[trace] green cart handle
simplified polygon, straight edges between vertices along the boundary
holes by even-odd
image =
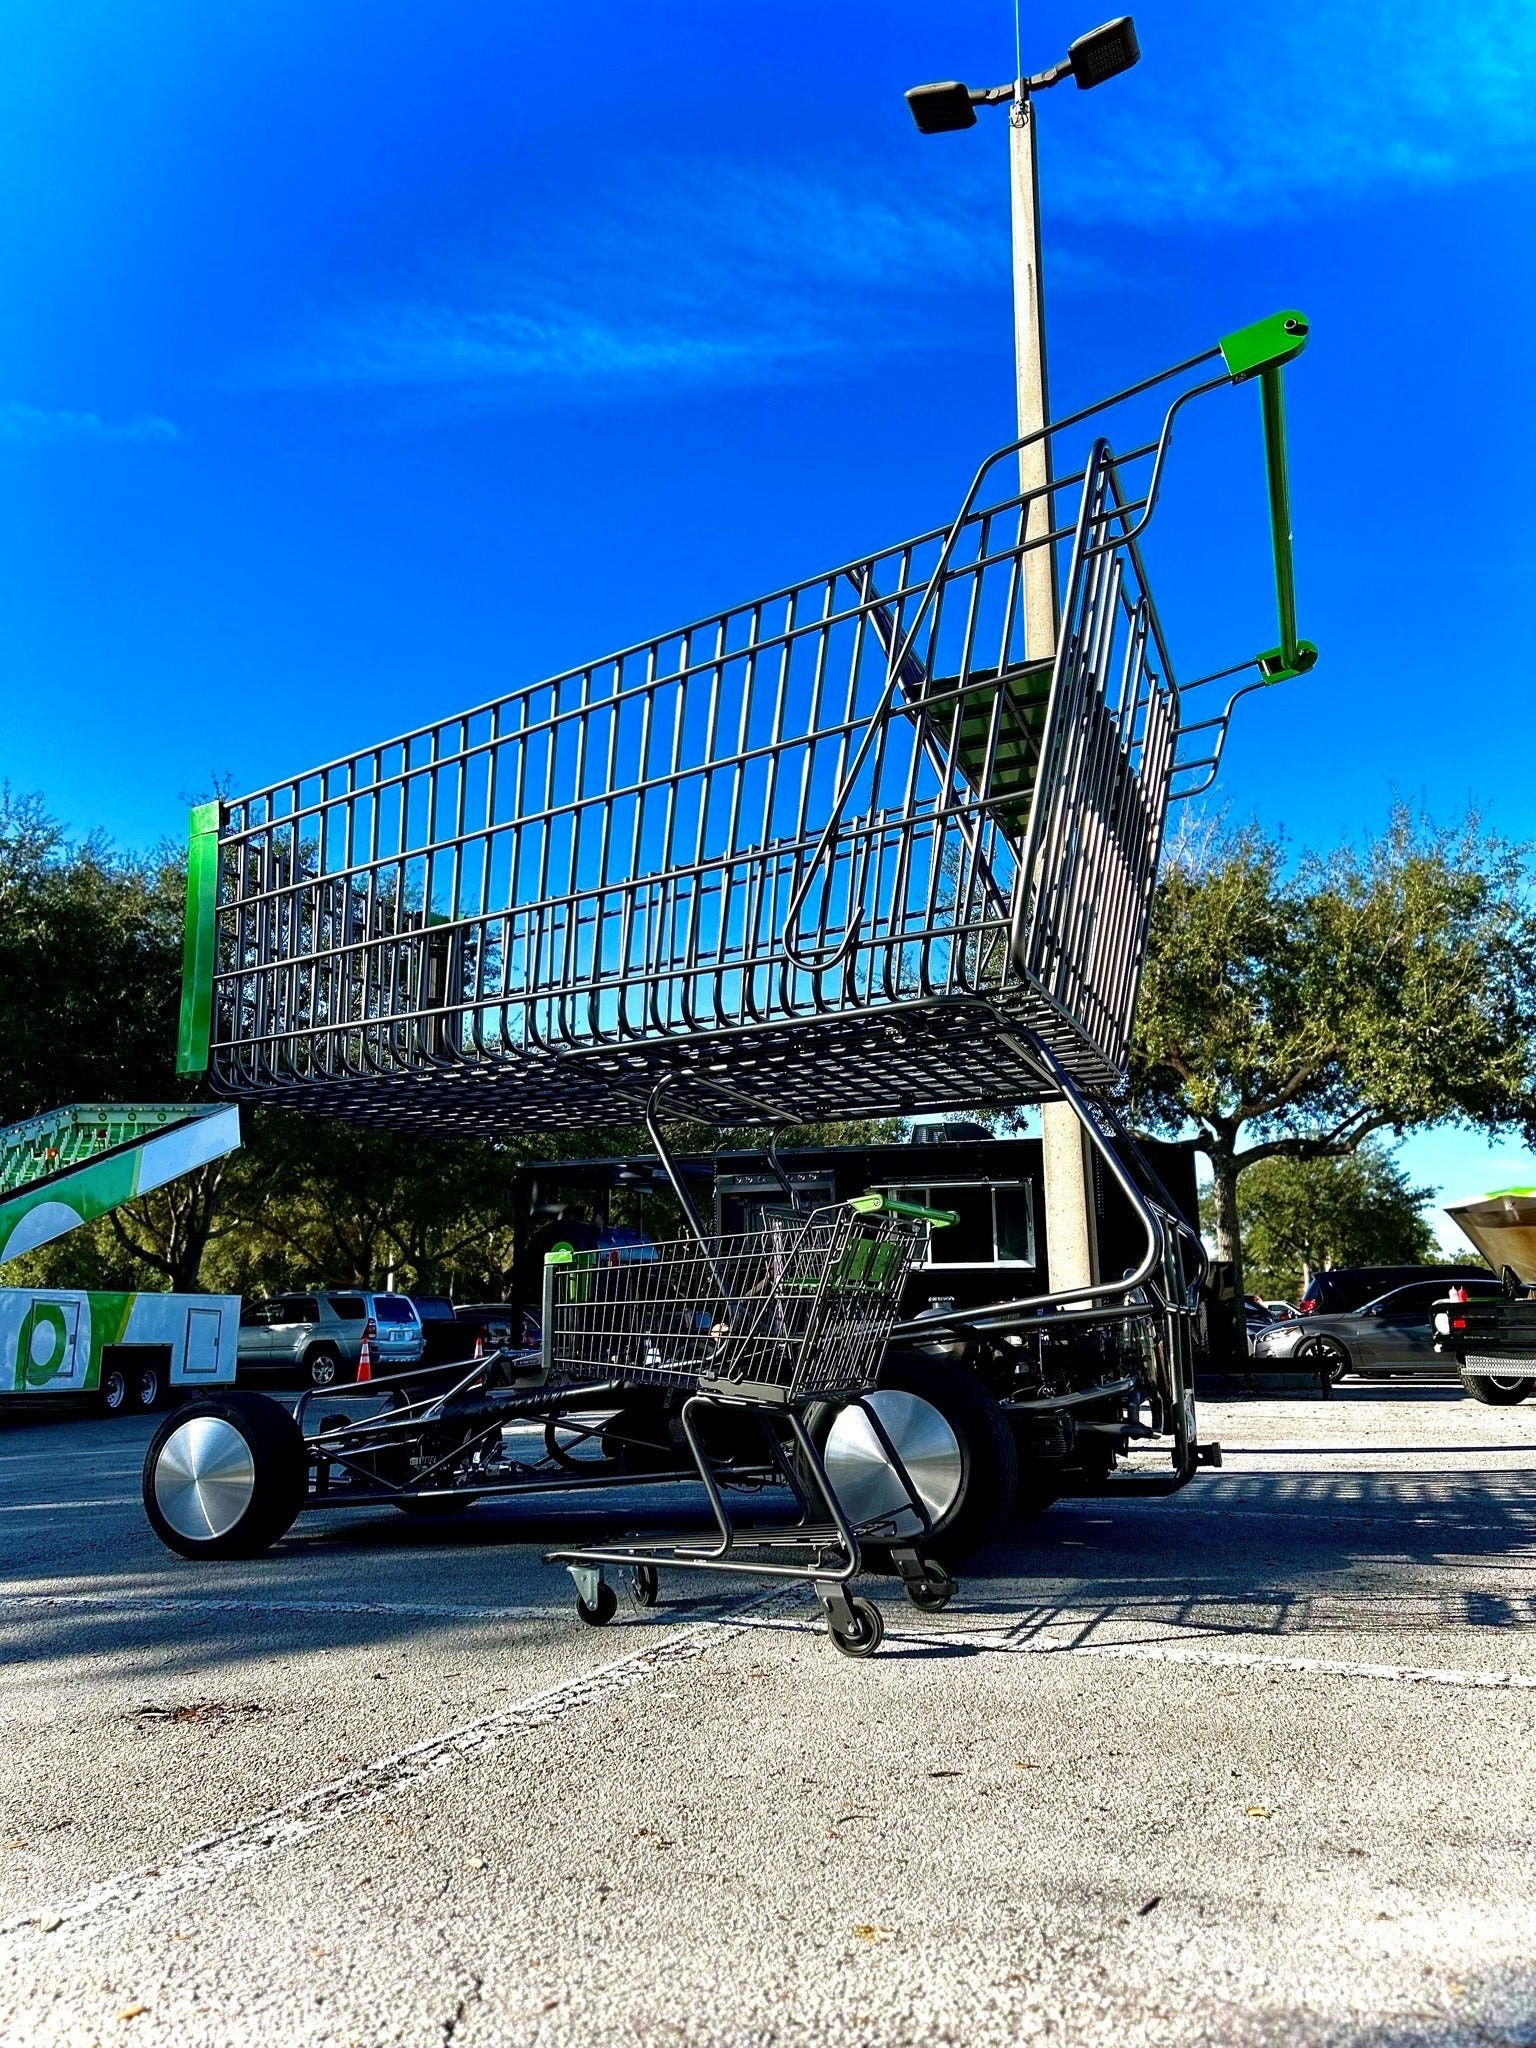
[[[1279,312],[1222,338],[1219,348],[1232,383],[1259,378],[1272,546],[1281,645],[1256,657],[1264,681],[1272,683],[1291,679],[1309,670],[1318,658],[1316,646],[1297,635],[1294,566],[1281,377],[1282,367],[1303,352],[1310,324],[1301,312]]]
[[[846,1206],[856,1214],[863,1215],[888,1214],[927,1222],[937,1227],[947,1227],[959,1222],[958,1213],[930,1207],[901,1198],[872,1191],[848,1199]]]

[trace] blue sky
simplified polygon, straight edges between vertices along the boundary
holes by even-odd
[[[11,1],[0,103],[0,733],[0,775],[44,792],[70,825],[141,845],[181,831],[184,803],[218,776],[252,786],[946,518],[978,457],[1011,431],[1004,119],[924,142],[909,125],[901,89],[929,77],[995,82],[1014,69],[1009,0],[664,0],[563,9],[476,0]],[[1041,104],[1054,398],[1061,411],[1280,305],[1304,307],[1315,335],[1290,391],[1302,627],[1324,650],[1314,677],[1250,704],[1227,758],[1222,800],[1313,845],[1377,825],[1396,794],[1450,817],[1475,800],[1501,831],[1536,836],[1527,732],[1532,420],[1523,385],[1534,319],[1528,191],[1536,152],[1536,6],[1328,0],[1256,12],[1198,0],[1138,6],[1142,66],[1090,96],[1064,86]],[[1236,394],[1193,464],[1151,567],[1180,665],[1251,652],[1271,638],[1255,524],[1258,432],[1248,394]],[[1095,16],[1045,3],[1023,8],[1025,64],[1050,62]],[[1484,1181],[1485,1142],[1416,1140],[1409,1164],[1432,1179]]]

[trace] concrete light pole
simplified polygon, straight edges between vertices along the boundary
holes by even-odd
[[[992,89],[972,90],[956,82],[917,87],[905,95],[921,133],[930,134],[974,126],[976,105],[1009,106],[1013,301],[1018,432],[1021,494],[1031,495],[1026,519],[1025,540],[1041,539],[1051,530],[1051,457],[1043,431],[1049,421],[1049,407],[1034,94],[1071,76],[1081,89],[1089,89],[1135,64],[1140,52],[1130,16],[1106,24],[1073,42],[1064,62],[1043,73]],[[1093,1169],[1088,1140],[1069,1104],[1058,1099],[1041,1105],[1044,1192],[1047,1223],[1048,1285],[1053,1292],[1091,1285],[1099,1279]],[[1058,623],[1057,567],[1054,548],[1041,547],[1025,555],[1025,654],[1030,662],[1050,660],[1055,655]]]

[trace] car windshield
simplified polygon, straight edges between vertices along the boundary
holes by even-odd
[[[377,1322],[404,1323],[417,1321],[416,1312],[411,1302],[405,1297],[387,1294],[374,1296],[374,1315]]]

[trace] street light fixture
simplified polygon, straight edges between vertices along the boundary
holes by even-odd
[[[905,97],[920,132],[930,134],[963,130],[976,124],[975,106],[1009,103],[1072,77],[1081,90],[1089,90],[1135,65],[1141,53],[1132,18],[1127,16],[1114,19],[1073,41],[1064,61],[1038,74],[995,88],[972,89],[957,81],[921,85],[908,90]]]
[[[1047,538],[1052,533],[1049,422],[1033,95],[1072,76],[1080,90],[1089,90],[1135,65],[1140,53],[1132,18],[1124,15],[1074,40],[1064,60],[1044,72],[979,91],[955,81],[917,86],[904,95],[919,131],[926,135],[974,127],[978,105],[1009,105],[1014,311],[1020,485],[1026,541],[1035,543],[1024,557],[1024,654],[1030,664],[1049,664],[1055,655],[1058,628],[1055,547]],[[1042,1103],[1043,1173],[1048,1224],[1049,1284],[1052,1290],[1092,1285],[1098,1276],[1090,1171],[1081,1132],[1068,1104]]]

